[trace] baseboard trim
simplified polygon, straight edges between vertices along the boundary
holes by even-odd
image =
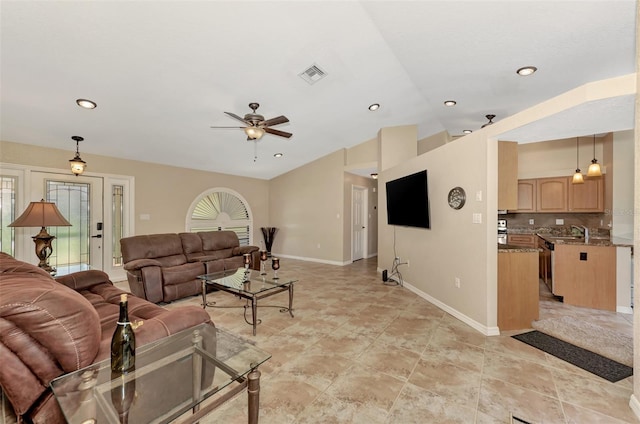
[[[616,312],[620,313],[629,314],[633,314],[633,310],[631,307],[623,306],[617,306]]]
[[[350,264],[353,262],[349,261],[342,262],[336,261],[332,261],[314,258],[294,256],[295,255],[289,255],[274,253],[272,251],[272,256],[280,258],[285,258],[298,260],[319,263],[340,266],[345,266]]]
[[[640,403],[635,395],[636,394],[632,394],[630,398],[629,405],[636,417],[640,419]]]
[[[499,327],[488,327],[467,316],[466,315],[425,293],[414,286],[404,281],[403,286],[409,290],[453,316],[486,336],[495,336],[500,335]]]

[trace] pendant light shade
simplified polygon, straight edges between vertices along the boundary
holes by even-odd
[[[601,166],[597,162],[597,160],[595,156],[595,147],[596,143],[595,139],[595,135],[594,133],[593,140],[593,158],[591,162],[591,164],[588,169],[587,176],[592,177],[601,177],[602,175]]]
[[[77,176],[82,174],[86,167],[86,162],[82,160],[79,154],[79,142],[84,140],[79,136],[74,136],[70,137],[76,142],[76,154],[74,158],[69,161],[72,173]]]
[[[583,184],[584,182],[584,178],[579,167],[579,139],[577,136],[576,141],[576,170],[573,176],[572,180],[572,184]]]

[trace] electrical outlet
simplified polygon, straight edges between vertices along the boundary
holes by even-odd
[[[460,288],[461,284],[460,279],[459,277],[455,277],[454,283],[456,288]]]
[[[534,221],[535,223],[534,219],[529,219],[529,225],[534,225]]]

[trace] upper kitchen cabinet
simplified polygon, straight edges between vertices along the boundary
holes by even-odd
[[[557,178],[541,178],[536,180],[536,208],[537,212],[568,212],[568,188],[569,182],[568,177],[559,177]]]
[[[536,212],[536,186],[537,184],[536,179],[525,179],[521,180],[518,180],[518,195],[517,212]]]
[[[568,196],[568,206],[569,212],[604,212],[604,175],[603,177],[591,178],[585,178],[584,184],[573,184],[569,183]]]
[[[498,210],[516,209],[518,205],[518,159],[517,142],[499,141],[498,144]]]

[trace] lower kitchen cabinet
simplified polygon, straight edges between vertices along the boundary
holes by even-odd
[[[533,248],[537,247],[538,243],[538,236],[534,234],[508,234],[507,240],[507,244],[515,246],[529,247]]]
[[[500,331],[526,329],[531,327],[531,323],[539,318],[539,290],[538,267],[538,252],[533,250],[527,251],[498,252],[498,326]]]
[[[616,248],[612,246],[571,245],[555,244],[554,257],[553,293],[558,296],[562,296],[565,304],[590,308],[616,311]]]

